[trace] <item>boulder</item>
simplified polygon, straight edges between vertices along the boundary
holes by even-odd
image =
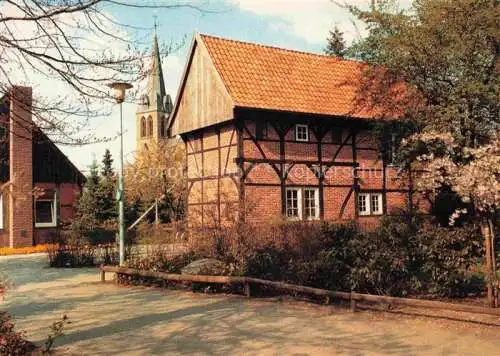
[[[227,269],[224,263],[220,261],[215,259],[206,258],[204,259],[197,260],[182,268],[181,273],[191,275],[224,275]]]

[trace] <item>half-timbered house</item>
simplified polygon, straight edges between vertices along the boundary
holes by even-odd
[[[374,111],[357,107],[357,94],[364,64],[361,62],[196,34],[192,44],[175,105],[169,123],[169,135],[181,135],[186,147],[186,171],[188,183],[188,220],[191,225],[206,226],[238,219],[265,223],[277,219],[309,220],[313,219],[339,221],[354,219],[363,225],[374,225],[383,214],[390,214],[399,209],[406,209],[416,198],[409,188],[408,183],[397,177],[397,168],[391,165],[389,152],[383,152],[379,136],[372,130],[377,117]]]
[[[83,175],[57,147],[32,121],[32,90],[28,87],[14,86],[7,95],[0,97],[0,184],[2,188],[0,192],[0,247],[22,247],[51,242],[58,239],[63,224],[70,221],[74,214],[75,206],[85,179]]]

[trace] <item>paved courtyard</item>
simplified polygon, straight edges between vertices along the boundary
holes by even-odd
[[[7,310],[14,316],[17,326],[26,330],[29,340],[42,343],[49,332],[49,326],[65,313],[72,322],[65,330],[66,335],[56,341],[57,354],[66,355],[306,355],[489,355],[500,354],[500,327],[480,325],[447,320],[364,311],[353,314],[342,308],[299,302],[282,302],[275,300],[249,300],[236,296],[194,294],[189,292],[146,288],[117,286],[111,282],[103,284],[98,282],[99,277],[97,269],[50,269],[46,267],[46,256],[0,257],[0,272],[15,284],[2,302],[2,310]]]

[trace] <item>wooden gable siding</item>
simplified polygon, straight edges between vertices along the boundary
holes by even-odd
[[[33,183],[74,183],[79,185],[83,185],[85,178],[82,174],[57,147],[45,134],[39,131],[34,134],[32,146],[33,146]]]
[[[179,96],[177,100],[172,114],[171,129],[171,135],[173,136],[181,134],[228,121],[233,119],[233,101],[229,95],[202,41],[196,36],[192,46],[189,60],[186,67],[179,91]]]
[[[236,159],[238,152],[238,134],[234,124],[230,123],[219,126],[203,129],[195,133],[191,133],[183,136],[186,147],[186,166],[188,190],[187,208],[188,224],[192,227],[212,227],[236,221],[238,216],[239,196],[239,173]]]

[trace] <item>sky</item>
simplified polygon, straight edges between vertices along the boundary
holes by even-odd
[[[344,32],[346,40],[349,41],[362,35],[362,30],[353,24],[353,19],[346,10],[339,7],[329,0],[205,0],[195,1],[190,2],[208,11],[200,11],[190,8],[160,9],[141,9],[111,6],[106,10],[117,21],[124,24],[146,28],[142,33],[145,37],[150,36],[151,40],[145,41],[145,46],[151,47],[154,20],[156,16],[158,26],[157,33],[159,40],[167,43],[171,42],[180,46],[177,50],[162,59],[164,78],[167,91],[175,101],[181,77],[187,58],[190,43],[195,31],[228,38],[317,53],[321,53],[325,47],[328,31],[336,25]],[[119,151],[118,138],[110,141],[77,147],[60,145],[59,147],[79,169],[85,172],[93,160],[101,161],[105,148],[109,148],[117,163]],[[135,119],[136,104],[125,102],[123,107],[124,143],[125,159],[131,162],[135,148],[136,129]],[[94,131],[97,137],[107,137],[117,135],[119,126],[119,111],[117,105],[109,117],[92,118],[88,129]],[[371,0],[349,0],[352,5],[369,6]],[[145,83],[130,83],[136,86],[143,87]]]

